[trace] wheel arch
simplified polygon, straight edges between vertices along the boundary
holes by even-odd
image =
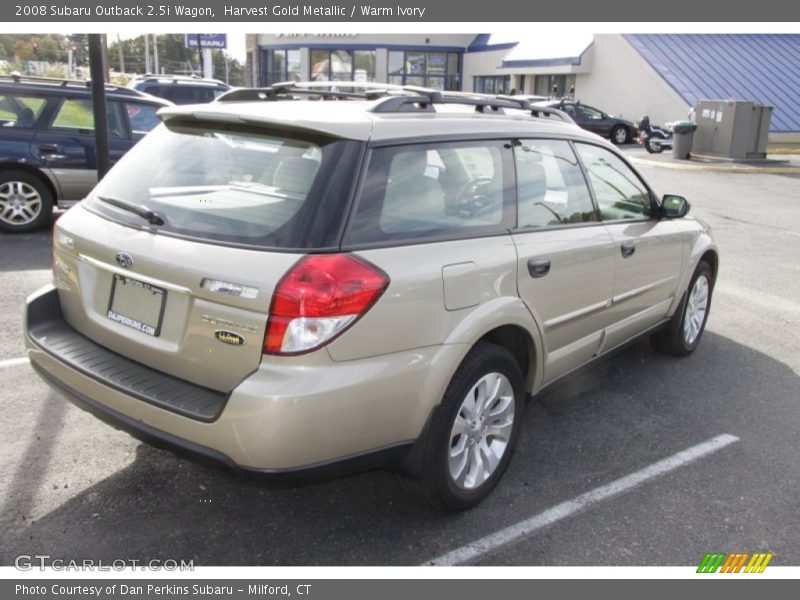
[[[482,342],[490,343],[508,350],[517,362],[523,377],[523,382],[526,390],[530,390],[533,386],[533,380],[536,372],[537,356],[536,346],[530,333],[518,325],[509,324],[497,327],[489,331],[476,341],[475,345]]]
[[[475,308],[449,335],[446,344],[461,344],[464,350],[459,362],[463,361],[469,351],[480,342],[489,342],[509,350],[520,366],[526,391],[530,393],[541,383],[543,374],[542,365],[543,347],[541,335],[541,329],[521,299],[517,297],[500,297]]]
[[[692,277],[698,265],[701,261],[705,261],[711,266],[713,277],[712,286],[715,282],[718,274],[719,264],[719,255],[718,248],[709,234],[705,232],[697,237],[690,251],[686,261],[686,267],[683,272],[674,298],[669,310],[666,316],[671,317],[681,304],[684,295],[687,290]]]

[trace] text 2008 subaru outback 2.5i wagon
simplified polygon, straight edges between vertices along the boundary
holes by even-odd
[[[686,216],[689,204],[677,195],[660,198],[612,145],[568,122],[568,117],[506,99],[414,90],[367,90],[364,100],[300,101],[311,89],[317,97],[360,95],[309,87],[236,91],[214,104],[163,109],[162,123],[113,168],[86,200],[60,218],[54,233],[54,282],[27,301],[27,340],[31,362],[42,377],[76,404],[145,440],[263,474],[293,475],[333,468],[395,463],[427,498],[456,510],[474,505],[490,492],[506,468],[518,436],[526,397],[588,362],[647,332],[659,348],[681,356],[695,350],[704,327],[718,264],[717,249],[705,224]]]

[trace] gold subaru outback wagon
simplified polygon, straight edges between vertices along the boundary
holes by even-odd
[[[707,225],[687,216],[689,202],[678,196],[657,197],[645,180],[611,144],[573,124],[565,114],[518,99],[376,85],[331,83],[286,85],[233,91],[211,104],[163,108],[162,123],[126,155],[82,202],[61,218],[54,231],[54,281],[27,300],[26,333],[29,358],[40,375],[66,398],[109,423],[151,443],[257,474],[290,477],[377,466],[396,467],[429,500],[450,509],[468,509],[488,495],[506,470],[519,434],[526,399],[582,366],[642,335],[652,335],[656,347],[676,355],[690,354],[701,340],[718,266],[718,252]]]

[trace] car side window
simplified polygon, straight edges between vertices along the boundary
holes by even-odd
[[[543,227],[597,221],[590,194],[577,159],[568,142],[561,140],[522,140],[514,144],[514,154],[516,163],[518,194],[518,228]]]
[[[573,104],[565,104],[560,108],[569,115],[574,118],[576,116],[576,112],[575,107]]]
[[[595,109],[588,107],[584,105],[579,105],[577,108],[579,116],[585,119],[590,120],[600,120],[604,117],[601,112]]]
[[[92,102],[90,99],[77,99],[69,98],[64,100],[59,108],[51,127],[55,130],[86,134],[92,134],[94,130],[94,118]],[[121,103],[110,100],[107,104],[107,114],[108,132],[110,137],[119,138],[127,138]]]
[[[611,151],[593,145],[578,143],[576,147],[587,171],[602,220],[640,219],[652,216],[651,196],[647,188],[635,172],[623,161]]]
[[[38,119],[47,102],[45,98],[12,94],[8,94],[0,93],[0,126],[14,128],[32,128]]]
[[[129,102],[125,104],[125,109],[127,113],[132,133],[134,139],[139,140],[162,121],[157,115],[157,110],[162,107],[146,104]]]
[[[485,234],[507,230],[513,226],[513,167],[507,145],[498,141],[470,142],[409,145],[374,149],[370,158],[365,181],[350,229],[348,243],[373,243],[382,241]]]

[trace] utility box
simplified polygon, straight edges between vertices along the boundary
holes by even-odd
[[[773,107],[747,101],[725,100],[699,100],[696,106],[696,121],[698,126],[693,139],[692,154],[717,156],[735,159],[757,159],[766,157],[768,137]]]

